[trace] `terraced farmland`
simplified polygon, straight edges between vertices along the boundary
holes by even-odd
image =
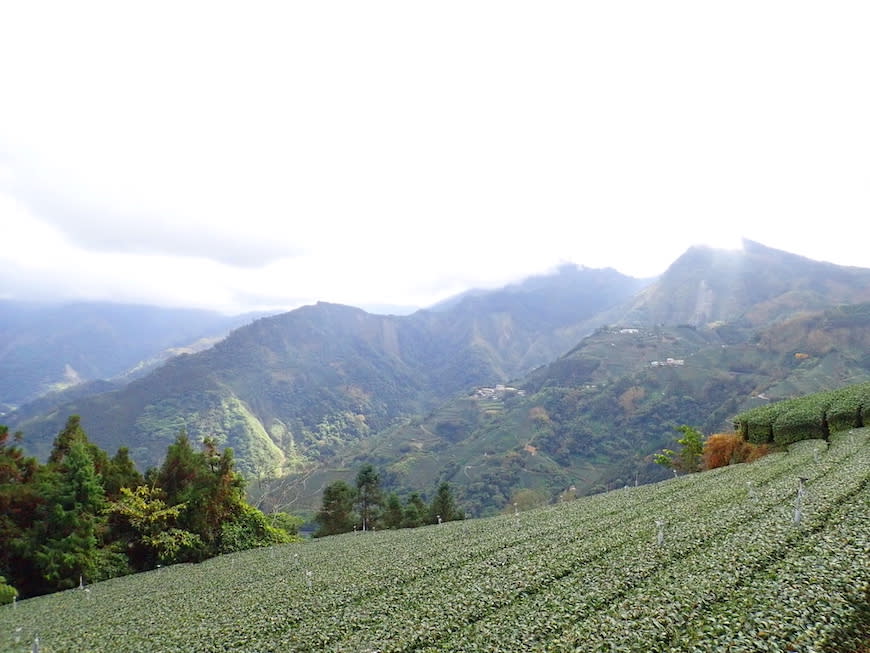
[[[750,465],[740,465],[600,495],[520,514],[409,530],[353,534],[223,556],[198,565],[180,565],[26,601],[0,609],[0,651],[29,651],[38,635],[41,651],[686,651],[866,651],[870,622],[870,428],[836,434],[830,443],[808,439]]]

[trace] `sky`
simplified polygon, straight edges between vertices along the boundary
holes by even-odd
[[[0,298],[102,300],[206,308],[228,312],[287,309],[321,300],[361,306],[425,306],[472,287],[495,287],[569,262],[639,277],[658,276],[692,244],[736,248],[743,237],[814,259],[870,268],[870,79],[870,2],[661,1],[585,2],[444,1],[438,2],[50,2],[9,0],[0,11]]]

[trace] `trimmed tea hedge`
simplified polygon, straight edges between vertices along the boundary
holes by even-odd
[[[761,406],[742,413],[735,418],[735,428],[748,442],[759,443],[775,442],[781,445],[789,444],[803,439],[828,438],[831,433],[870,424],[870,383],[863,383]]]

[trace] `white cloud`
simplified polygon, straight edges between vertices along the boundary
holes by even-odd
[[[427,301],[473,284],[492,284],[541,271],[567,260],[641,276],[658,274],[692,243],[729,244],[744,236],[804,255],[859,266],[867,260],[856,231],[867,217],[870,92],[861,81],[870,51],[864,28],[869,12],[861,2],[821,7],[791,3],[474,3],[338,3],[289,4],[151,3],[134,8],[122,3],[21,3],[0,8],[0,81],[9,100],[0,104],[0,189],[16,206],[17,252],[0,252],[21,271],[16,283],[52,265],[45,252],[61,247],[78,265],[56,269],[61,286],[114,296],[227,307],[259,296],[293,303],[318,299],[356,303]]]

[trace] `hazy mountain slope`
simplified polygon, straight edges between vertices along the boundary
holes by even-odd
[[[847,267],[815,261],[745,240],[744,249],[739,251],[716,250],[706,247],[693,247],[671,265],[658,281],[644,290],[620,316],[618,321],[625,324],[666,325],[687,324],[699,326],[724,320],[734,327],[759,327],[799,312],[819,311],[837,304],[870,301],[870,269]]]
[[[102,303],[80,303],[64,305],[31,304],[24,302],[0,301],[0,410],[21,404],[54,390],[59,390],[85,381],[111,378],[122,374],[143,362],[147,367],[149,359],[165,360],[164,351],[174,347],[188,346],[201,339],[221,337],[234,328],[251,321],[253,316],[228,316],[209,311]]]
[[[299,478],[296,485],[285,479],[282,494],[309,508],[317,499],[317,489],[334,478],[347,478],[365,461],[382,467],[390,481],[403,491],[430,487],[440,479],[458,485],[464,499],[476,511],[496,511],[508,503],[519,488],[537,489],[546,500],[571,486],[584,493],[660,477],[664,470],[650,462],[649,454],[673,443],[676,426],[686,423],[711,431],[730,428],[730,419],[741,410],[761,402],[803,394],[870,379],[870,302],[858,303],[868,295],[870,270],[830,266],[750,244],[746,253],[691,249],[657,282],[621,311],[636,321],[598,329],[565,355],[512,383],[520,392],[474,393],[455,398],[420,420],[410,420],[365,442],[345,448],[327,464]],[[714,279],[712,297],[699,327],[687,324],[698,316],[697,304],[680,303],[679,298],[695,296],[700,279]],[[832,307],[836,299],[857,302]],[[665,325],[655,319],[674,320]],[[751,276],[741,269],[751,267]]]
[[[157,463],[180,428],[186,428],[195,439],[208,434],[235,449],[241,469],[258,474],[277,474],[283,465],[326,458],[347,442],[364,439],[401,417],[430,409],[451,395],[485,383],[497,383],[519,374],[565,350],[569,336],[587,325],[599,311],[625,301],[641,283],[610,270],[590,270],[567,267],[553,275],[536,279],[534,290],[519,286],[464,299],[446,311],[422,311],[410,316],[371,315],[357,308],[322,303],[260,320],[239,329],[208,351],[177,357],[149,375],[109,395],[78,399],[39,419],[10,424],[25,431],[27,447],[43,456],[67,414],[78,413],[91,439],[109,450],[123,444],[133,448],[134,458],[143,466]]]

